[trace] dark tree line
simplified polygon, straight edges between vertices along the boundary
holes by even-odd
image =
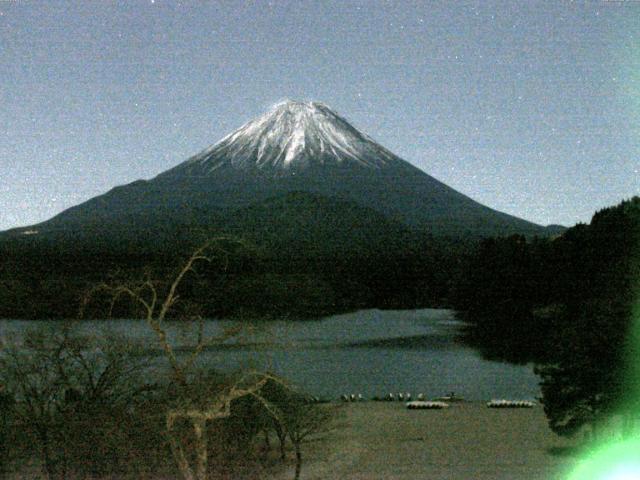
[[[226,262],[216,262],[199,268],[198,276],[185,283],[183,298],[199,305],[201,314],[208,317],[251,316],[289,316],[312,317],[364,308],[410,308],[447,305],[453,272],[457,267],[459,246],[452,250],[447,242],[438,242],[426,236],[424,240],[411,239],[402,246],[390,245],[384,249],[351,249],[335,253],[287,251],[277,252],[249,242],[233,247]],[[167,277],[184,259],[180,252],[190,252],[197,243],[170,239],[145,249],[133,250],[116,245],[86,246],[73,243],[26,243],[21,239],[0,242],[0,318],[49,319],[77,317],[80,301],[88,288],[108,278],[136,278],[148,273],[157,278]]]
[[[470,322],[467,339],[482,349],[487,356],[518,362],[534,362],[541,381],[544,406],[552,429],[561,434],[573,434],[586,424],[594,426],[613,412],[631,412],[639,397],[638,372],[633,370],[638,352],[637,334],[634,328],[634,309],[640,285],[640,198],[635,197],[616,206],[597,211],[589,225],[579,224],[555,238],[527,240],[520,236],[485,240],[469,259],[456,285],[454,301],[463,318]],[[626,418],[628,428],[633,419]]]

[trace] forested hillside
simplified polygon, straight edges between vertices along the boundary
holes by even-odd
[[[118,236],[120,242],[113,242],[96,231],[71,232],[66,230],[45,235],[25,235],[5,237],[0,245],[0,318],[75,318],[84,293],[98,283],[113,279],[124,282],[148,277],[158,279],[165,278],[199,246],[210,238],[225,237],[225,247],[218,252],[217,260],[203,267],[182,286],[181,298],[187,303],[198,305],[199,313],[207,317],[288,315],[310,317],[362,308],[409,308],[446,305],[452,277],[458,265],[459,254],[470,246],[469,242],[448,240],[410,229],[372,210],[344,200],[337,200],[302,192],[293,192],[228,213],[190,218],[171,229],[150,227],[143,230],[123,230]]]
[[[635,197],[616,206],[597,211],[589,225],[579,224],[554,238],[528,240],[521,236],[484,240],[476,252],[469,257],[455,286],[454,306],[461,311],[460,315],[475,326],[469,331],[470,339],[482,347],[487,355],[518,361],[545,361],[557,351],[553,346],[560,342],[567,329],[582,323],[581,331],[586,333],[591,322],[600,322],[598,327],[600,336],[610,339],[611,349],[618,349],[631,320],[631,311],[637,290],[635,286],[640,276],[639,264],[640,226],[640,198]]]

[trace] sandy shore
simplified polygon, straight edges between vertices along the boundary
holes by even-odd
[[[302,472],[302,479],[354,479],[363,480],[416,478],[434,480],[539,480],[562,479],[575,462],[575,457],[560,453],[572,443],[555,435],[549,429],[541,406],[530,409],[489,409],[482,403],[460,403],[443,410],[407,410],[402,403],[365,402],[344,405],[330,430],[304,445],[305,461]],[[291,471],[286,471],[276,478],[291,478]]]

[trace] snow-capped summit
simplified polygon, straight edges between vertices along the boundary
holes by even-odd
[[[230,166],[236,169],[248,169],[257,168],[263,171],[272,171],[279,176],[305,169],[311,166],[330,165],[354,165],[376,169],[382,168],[393,162],[402,161],[389,151],[355,128],[325,105],[317,102],[305,102],[288,100],[277,104],[268,112],[256,119],[250,121],[215,144],[183,163],[178,170],[191,175],[206,175],[224,166]]]

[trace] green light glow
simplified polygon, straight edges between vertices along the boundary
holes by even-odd
[[[572,473],[568,480],[636,480],[640,479],[640,438],[632,440],[605,446],[597,451],[579,465]]]
[[[634,438],[629,440],[606,443],[585,458],[571,475],[568,480],[640,480],[640,437],[636,434]],[[640,343],[639,338],[640,324],[638,312],[638,302],[636,302],[634,310],[632,327],[629,333],[629,347],[627,353],[628,374],[625,382],[628,388],[627,398],[621,404],[621,411],[635,418],[638,418],[638,407],[640,396],[639,386],[640,372]]]
[[[633,436],[630,439],[604,442],[596,446],[596,450],[586,451],[583,459],[569,476],[567,480],[640,480],[640,326],[640,248],[638,227],[637,222],[628,234],[633,236],[636,242],[629,253],[629,275],[631,279],[632,305],[630,323],[625,351],[625,360],[626,370],[624,379],[625,393],[617,406],[617,412],[630,421],[631,429],[627,433]]]

